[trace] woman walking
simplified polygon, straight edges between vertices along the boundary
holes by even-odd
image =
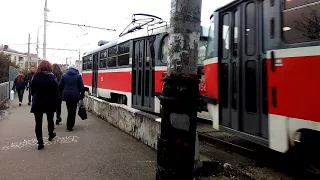
[[[82,78],[75,66],[71,65],[70,67],[69,65],[67,72],[63,74],[61,80],[59,84],[59,88],[62,95],[64,101],[66,101],[67,108],[68,112],[67,123],[67,130],[72,131],[75,123],[76,114],[77,106],[78,102],[84,98],[84,85],[82,79]]]
[[[59,65],[57,64],[53,64],[53,73],[56,77],[58,81],[58,83],[60,82],[62,74],[62,72]],[[56,112],[56,125],[59,125],[62,120],[61,117],[61,105],[62,101],[60,98],[59,101]]]
[[[12,89],[12,90],[16,89],[18,95],[19,101],[19,106],[21,106],[23,99],[24,91],[26,87],[26,83],[24,79],[25,78],[21,70],[16,78],[15,77],[14,83]]]
[[[52,72],[52,65],[48,61],[44,60],[39,64],[36,72],[33,77],[31,81],[31,95],[33,96],[31,109],[31,113],[34,113],[36,125],[35,127],[35,131],[38,142],[38,151],[44,148],[43,138],[42,133],[42,124],[43,114],[45,113],[47,117],[49,137],[48,140],[51,141],[57,135],[54,131],[54,123],[53,116],[54,118],[54,113],[57,109],[58,104],[60,99],[57,79]]]

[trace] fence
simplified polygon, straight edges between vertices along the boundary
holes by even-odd
[[[15,68],[11,66],[9,68],[9,83],[10,83],[9,87],[10,91],[12,89],[14,80],[17,76],[19,72],[18,69]]]
[[[0,107],[9,97],[9,82],[4,82],[6,83],[1,83],[0,86]]]
[[[9,77],[8,82],[1,83],[0,86],[0,106],[7,100],[8,100],[10,93],[11,88],[12,90],[14,80],[15,78],[18,74],[18,70],[15,68],[10,66],[9,69]]]

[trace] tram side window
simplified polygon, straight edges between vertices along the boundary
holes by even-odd
[[[229,42],[229,38],[230,30],[229,32],[230,26],[230,21],[229,14],[227,14],[223,16],[223,20],[222,33],[222,57],[223,59],[227,59],[229,56],[229,49],[230,51],[229,46],[230,46]]]
[[[92,68],[92,56],[89,56],[88,58],[87,65],[87,69],[91,70]]]
[[[252,60],[248,61],[247,60],[245,67],[245,77],[246,79],[245,84],[245,88],[246,106],[246,110],[247,112],[256,113],[257,111],[257,98],[256,100],[257,95],[256,86],[257,88],[256,79],[256,75],[257,77],[256,71],[257,73],[256,66],[256,61]]]
[[[284,41],[288,43],[298,43],[316,41],[320,41],[320,0],[305,0],[303,1],[285,1],[285,8],[283,11],[283,24],[282,28],[283,36]]]
[[[115,46],[108,49],[108,67],[116,67],[117,55],[117,46]]]
[[[100,69],[103,69],[107,67],[107,51],[104,51],[100,53],[100,57],[99,66]]]
[[[152,66],[155,66],[155,48],[154,44],[155,40],[155,37],[150,37],[147,42],[148,42],[148,51],[147,49],[148,55],[146,56],[151,58]]]
[[[87,68],[87,59],[88,58],[84,57],[83,58],[82,70],[86,70]]]
[[[255,28],[256,30],[255,25],[255,4],[253,3],[249,3],[246,7],[246,54],[249,55],[254,55],[255,53]]]
[[[120,44],[118,47],[118,66],[124,66],[129,65],[129,58],[130,46],[129,42],[125,42],[127,43]]]
[[[240,20],[240,14],[238,10],[234,12],[234,18],[233,16],[235,24],[234,25],[234,30],[233,45],[233,56],[236,57],[238,56],[238,52],[239,40],[239,36]]]
[[[163,63],[167,63],[168,61],[167,62],[168,54],[168,42],[169,36],[167,35],[163,40],[161,44],[161,62]]]

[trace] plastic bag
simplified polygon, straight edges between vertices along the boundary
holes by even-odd
[[[10,93],[10,100],[14,100],[14,94],[15,94],[14,90],[11,90]]]

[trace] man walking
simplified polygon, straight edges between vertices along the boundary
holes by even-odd
[[[25,78],[27,79],[25,80],[27,84],[27,91],[30,86],[31,88],[31,82],[32,78],[35,73],[35,67],[32,66],[31,69],[31,71],[27,74]],[[32,104],[31,103],[31,92],[29,89],[28,98],[28,105]]]
[[[63,74],[59,83],[59,86],[60,92],[62,96],[62,100],[67,102],[66,103],[68,112],[67,121],[67,130],[72,131],[75,123],[76,114],[77,106],[78,102],[84,98],[84,86],[81,75],[80,76],[79,72],[74,65],[70,65],[66,73]]]

